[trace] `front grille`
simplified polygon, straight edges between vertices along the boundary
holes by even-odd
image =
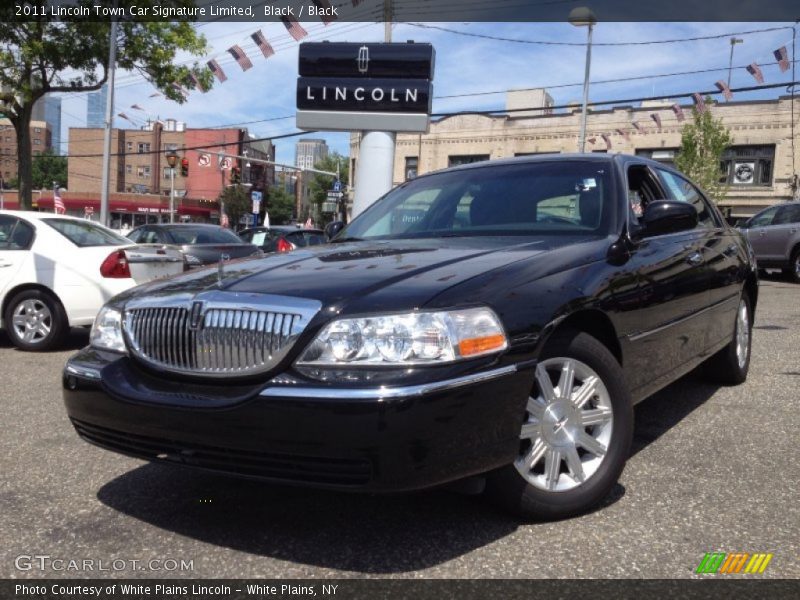
[[[307,483],[353,486],[367,484],[371,477],[371,463],[365,459],[345,459],[289,455],[203,445],[145,436],[118,431],[72,419],[73,424],[78,434],[87,441],[110,450],[145,459],[179,464],[229,473],[244,476]]]
[[[126,332],[134,354],[144,361],[169,370],[188,373],[214,375],[249,374],[266,370],[275,364],[294,336],[301,318],[300,314],[233,308],[208,308],[196,324],[191,326],[192,312],[187,307],[147,307],[126,310]]]

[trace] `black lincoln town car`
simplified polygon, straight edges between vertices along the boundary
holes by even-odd
[[[683,175],[658,163],[631,156],[563,155],[484,162],[421,176],[394,189],[345,227],[329,244],[197,270],[130,290],[112,299],[97,316],[88,346],[68,361],[63,374],[64,397],[70,419],[81,438],[103,448],[145,459],[272,481],[354,491],[406,491],[474,477],[497,503],[525,517],[557,518],[578,514],[602,500],[619,478],[627,458],[633,430],[633,405],[709,359],[707,374],[728,385],[744,382],[749,368],[751,330],[759,287],[752,251],[740,233],[728,227],[714,205]]]

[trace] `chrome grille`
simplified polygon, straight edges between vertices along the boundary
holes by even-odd
[[[301,305],[295,313],[286,306],[278,310],[255,305],[236,308],[247,304],[231,298],[219,306],[204,302],[204,310],[193,317],[192,302],[184,302],[177,306],[159,305],[130,307],[126,309],[124,327],[130,349],[136,357],[154,366],[173,372],[211,376],[247,375],[267,371],[282,359],[318,308],[311,311]]]

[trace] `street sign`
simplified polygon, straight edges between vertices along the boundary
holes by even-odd
[[[336,180],[333,185],[333,191],[336,192],[340,192],[341,190],[342,185],[340,180]]]
[[[260,200],[254,200],[256,199],[252,200],[252,208],[251,213],[256,214],[260,213],[261,204]]]
[[[322,213],[333,213],[337,212],[337,202],[326,201],[322,203]]]
[[[255,190],[251,192],[251,199],[255,202],[261,202],[263,198],[263,193],[260,191]]]
[[[328,191],[327,194],[327,198],[330,200],[337,200],[344,196],[343,192],[332,191]]]
[[[306,77],[327,77],[346,78],[350,77],[369,78],[395,78],[429,80],[433,79],[434,59],[434,50],[432,45],[427,43],[336,43],[301,43],[299,50],[299,75]]]

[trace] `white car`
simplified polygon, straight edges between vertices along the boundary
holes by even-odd
[[[158,245],[134,245],[129,240],[98,224],[87,220],[49,213],[2,210],[0,214],[0,328],[5,329],[12,343],[23,350],[48,350],[60,344],[71,327],[90,326],[102,305],[116,294],[152,279],[183,272],[184,260],[179,251]]]

